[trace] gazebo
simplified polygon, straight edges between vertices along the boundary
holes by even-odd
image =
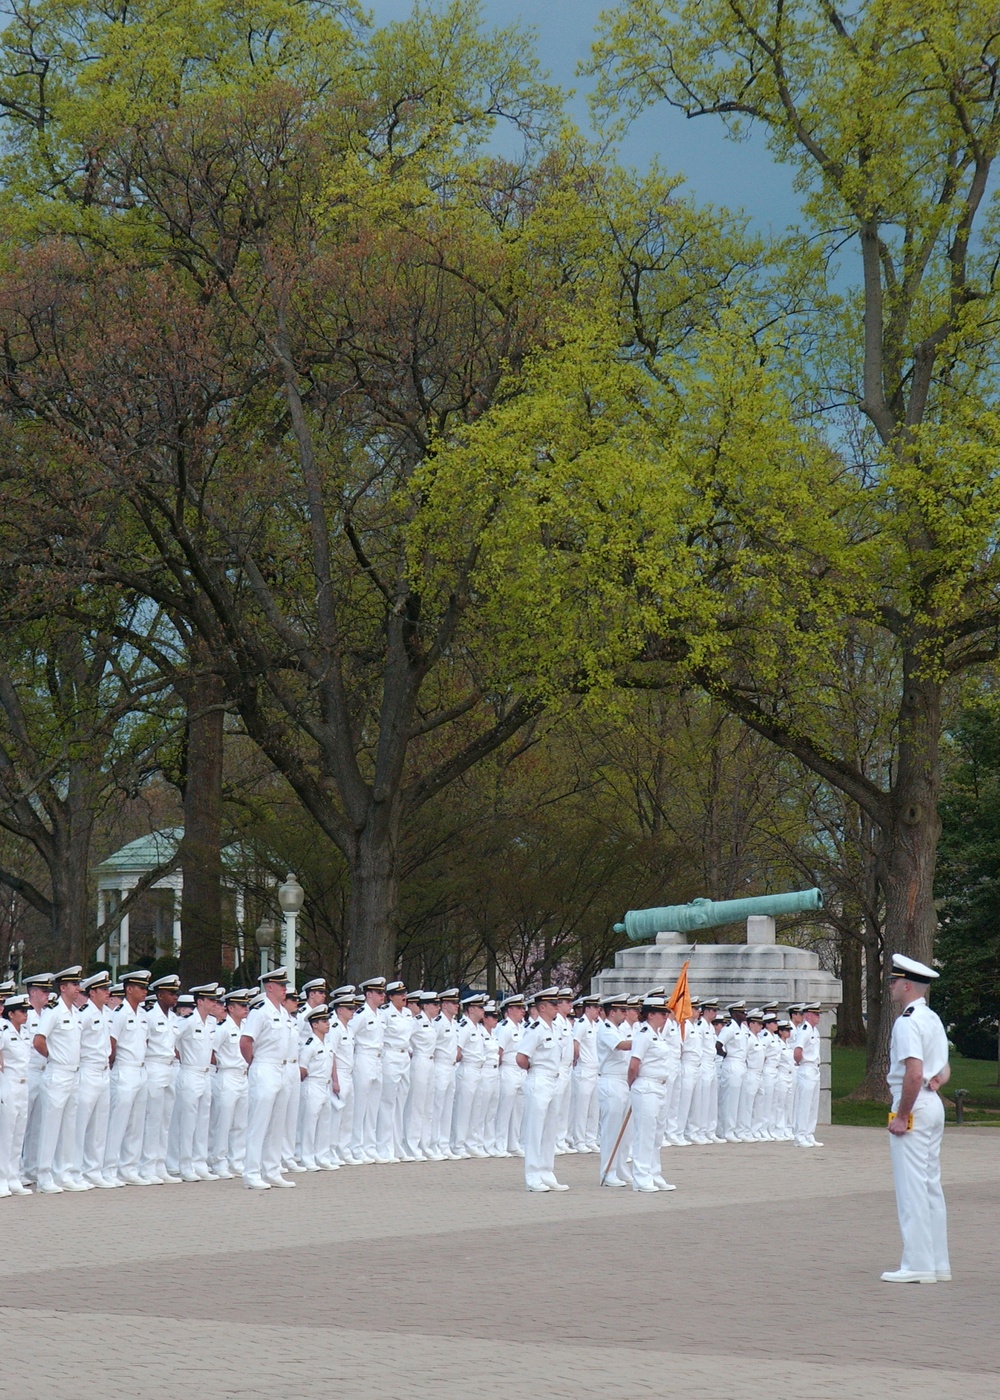
[[[97,865],[97,925],[102,934],[102,942],[97,951],[97,960],[110,962],[115,969],[130,963],[129,930],[129,913],[114,921],[115,908],[138,884],[141,879],[168,862],[175,856],[183,836],[183,828],[166,828],[135,839],[113,853]],[[150,890],[168,890],[173,893],[169,917],[162,917],[167,911],[156,909],[155,953],[157,957],[179,954],[181,942],[181,903],[184,875],[179,867],[149,885]],[[233,892],[235,900],[235,915],[240,947],[243,943],[244,891],[231,877],[224,879],[225,887]],[[223,861],[232,865],[238,849],[230,846],[223,853]],[[105,925],[114,924],[104,937]]]

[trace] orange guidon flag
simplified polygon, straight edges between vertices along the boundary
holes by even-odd
[[[667,1003],[680,1025],[682,1040],[686,1033],[686,1023],[691,1018],[693,1009],[691,1003],[688,980],[688,973],[689,961],[685,961]]]

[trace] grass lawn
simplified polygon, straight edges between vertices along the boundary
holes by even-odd
[[[955,1116],[953,1096],[956,1090],[968,1089],[968,1096],[965,1100],[965,1122],[970,1125],[978,1123],[1000,1125],[1000,1087],[997,1083],[997,1062],[966,1059],[955,1052],[951,1057],[951,1079],[944,1092],[947,1122],[955,1122]],[[884,1104],[863,1102],[849,1102],[844,1099],[862,1080],[866,1053],[861,1049],[835,1048],[832,1053],[832,1115],[834,1124],[885,1127],[887,1110]]]

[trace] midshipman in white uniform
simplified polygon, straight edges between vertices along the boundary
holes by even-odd
[[[893,1026],[887,1079],[891,1091],[893,1115],[889,1123],[891,1156],[903,1250],[900,1268],[882,1273],[882,1281],[928,1283],[951,1281],[946,1211],[940,1173],[940,1154],[944,1123],[944,1108],[937,1091],[950,1077],[948,1040],[941,1020],[925,1001],[928,989],[939,973],[917,961],[896,953],[891,961],[890,992],[894,1004],[903,1009]]]

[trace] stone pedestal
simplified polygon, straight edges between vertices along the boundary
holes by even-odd
[[[841,981],[820,968],[818,955],[810,951],[775,943],[774,919],[754,915],[749,919],[746,944],[693,944],[677,933],[659,933],[655,943],[626,948],[616,954],[614,968],[604,970],[593,979],[592,991],[601,995],[645,993],[652,986],[665,985],[669,992],[685,961],[689,961],[689,984],[693,995],[717,997],[722,1006],[745,998],[748,1008],[776,1001],[783,1016],[788,1005],[797,1002],[821,1002],[821,1070],[820,1123],[830,1123],[830,1036],[842,995]]]

